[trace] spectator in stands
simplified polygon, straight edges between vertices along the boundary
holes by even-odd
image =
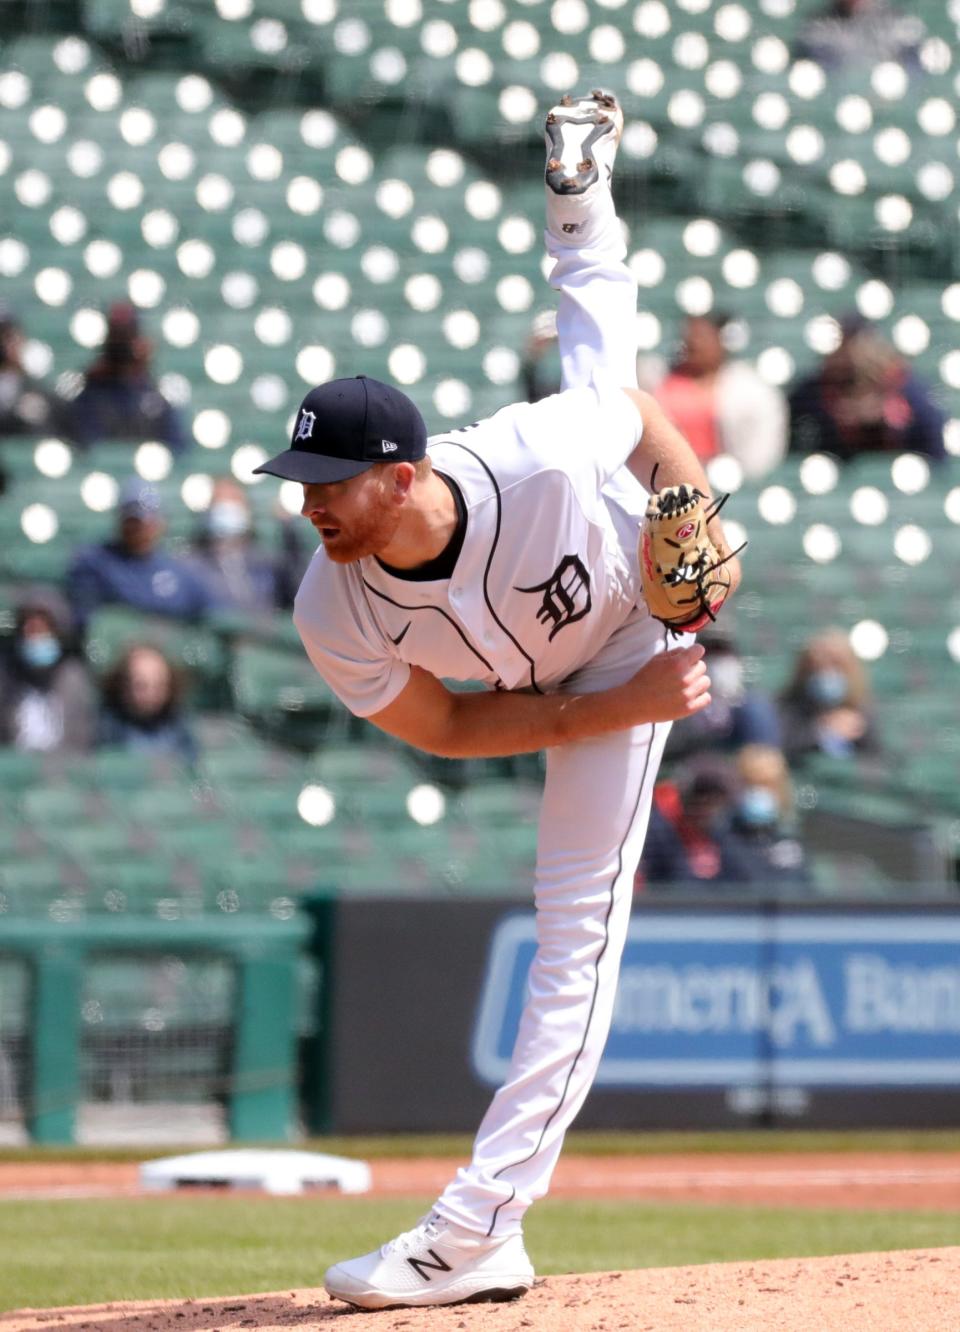
[[[193,619],[201,617],[216,605],[213,593],[197,570],[165,549],[161,542],[165,527],[158,492],[134,477],[121,490],[116,531],[113,540],[83,548],[76,555],[67,573],[68,596],[81,625],[103,604],[128,605],[144,612]]]
[[[843,321],[840,345],[824,357],[819,369],[796,384],[789,396],[791,450],[805,453],[826,451],[846,461],[863,453],[911,451],[939,459],[945,456],[944,430],[945,416],[924,383],[913,373],[906,362],[868,321],[856,316]]]
[[[641,359],[638,364],[639,386],[652,392],[704,462],[720,454],[731,454],[742,466],[745,476],[752,479],[764,476],[784,458],[787,445],[787,407],[783,392],[766,382],[749,362],[731,357],[729,347],[736,331],[736,320],[718,313],[687,319],[680,355],[672,367],[665,369],[662,358]],[[524,351],[520,373],[527,401],[536,401],[559,390],[558,374],[548,357],[556,345],[556,319],[553,311],[535,317]]]
[[[817,753],[844,758],[878,753],[880,748],[876,730],[867,671],[851,647],[848,636],[842,629],[831,628],[813,636],[798,655],[792,679],[780,699],[785,754],[791,763]]]
[[[767,475],[784,457],[787,444],[787,406],[781,390],[767,383],[749,362],[730,356],[737,330],[737,322],[728,315],[716,312],[706,315],[688,317],[684,326],[683,339],[678,358],[662,377],[651,371],[653,363],[640,365],[641,386],[649,389],[690,443],[700,459],[705,462],[721,453],[731,455],[740,463],[746,477],[753,479]]]
[[[70,408],[65,400],[47,389],[27,372],[24,363],[26,341],[19,320],[8,307],[0,303],[0,437],[49,435],[70,436]]]
[[[780,748],[752,743],[741,750],[735,760],[739,783],[729,822],[720,834],[720,840],[729,848],[728,853],[748,882],[759,887],[793,889],[810,889],[812,881],[804,850],[792,829],[794,813],[792,785],[785,756]]]
[[[68,605],[60,593],[49,587],[27,588],[16,602],[14,630],[0,665],[0,743],[24,751],[48,753],[82,753],[92,748],[95,713],[94,691],[85,668],[74,652],[74,624]]]
[[[883,61],[897,61],[909,68],[919,69],[919,50],[926,33],[923,21],[918,17],[895,8],[885,0],[831,0],[823,9],[811,15],[802,27],[794,48],[794,57],[811,59],[826,69],[870,68]]]
[[[520,368],[520,377],[526,401],[536,402],[560,390],[560,373],[556,318],[556,312],[552,308],[535,314],[524,348]]]
[[[811,884],[803,849],[788,829],[792,810],[792,792],[782,751],[769,746],[746,746],[734,764],[711,762],[694,765],[677,783],[663,782],[656,787],[650,826],[638,873],[637,887],[662,886],[689,890],[807,888]]]
[[[700,761],[685,771],[677,781],[661,781],[655,789],[650,822],[636,881],[637,887],[662,886],[688,889],[738,880],[738,866],[725,860],[720,834],[731,813],[736,792],[736,775],[726,760]]]
[[[706,650],[705,662],[711,682],[711,703],[701,711],[674,723],[667,744],[667,756],[677,758],[709,751],[736,751],[748,744],[779,746],[781,742],[780,718],[773,698],[766,691],[746,684],[744,662],[736,642],[724,626],[713,626],[697,637]]]
[[[123,748],[154,754],[168,754],[192,764],[197,756],[196,743],[183,714],[184,678],[159,648],[145,642],[127,647],[103,679],[98,742],[100,747]]]
[[[106,337],[97,358],[85,373],[83,387],[73,402],[72,429],[78,443],[88,446],[104,440],[157,440],[178,453],[186,449],[188,441],[179,413],[162,395],[151,374],[152,343],[141,331],[138,313],[131,304],[116,303],[109,308]]]
[[[193,543],[191,562],[207,585],[217,604],[232,609],[260,613],[290,608],[303,572],[304,558],[292,523],[280,520],[280,550],[275,554],[263,548],[256,536],[247,491],[231,478],[220,478],[214,484],[210,505],[204,516],[201,528]]]

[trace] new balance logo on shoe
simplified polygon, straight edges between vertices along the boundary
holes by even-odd
[[[359,1308],[372,1310],[396,1307],[425,1307],[511,1299],[523,1294],[533,1283],[534,1273],[519,1233],[496,1241],[472,1234],[431,1213],[414,1228],[370,1253],[334,1266],[325,1274],[324,1283],[331,1296]]]
[[[423,1280],[428,1282],[432,1279],[425,1269],[429,1269],[439,1272],[449,1272],[453,1269],[431,1248],[426,1251],[434,1261],[429,1263],[425,1258],[416,1258],[408,1257],[407,1260],[410,1265]]]

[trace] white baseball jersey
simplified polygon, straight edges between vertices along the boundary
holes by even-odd
[[[312,663],[342,701],[355,715],[368,716],[389,705],[405,687],[413,664],[442,679],[480,682],[491,688],[551,690],[594,658],[615,631],[633,617],[644,616],[637,556],[637,534],[648,496],[624,465],[643,429],[637,409],[624,392],[592,386],[572,389],[536,403],[514,404],[481,423],[431,438],[428,447],[435,469],[457,482],[468,512],[465,538],[451,578],[420,582],[392,574],[373,556],[343,566],[328,559],[322,547],[315,554],[296,598],[294,619]]]

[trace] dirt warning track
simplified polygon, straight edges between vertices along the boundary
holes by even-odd
[[[551,1197],[617,1198],[772,1206],[960,1210],[960,1153],[796,1153],[636,1156],[570,1156],[560,1159],[551,1190]],[[57,1162],[0,1163],[0,1198],[74,1198],[137,1195],[140,1191],[135,1163]],[[374,1196],[419,1196],[439,1193],[461,1162],[458,1158],[388,1159],[372,1161]]]

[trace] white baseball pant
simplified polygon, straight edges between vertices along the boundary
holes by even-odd
[[[647,724],[607,736],[549,749],[539,826],[535,889],[537,951],[529,975],[527,998],[506,1082],[495,1096],[479,1128],[469,1166],[461,1169],[439,1198],[435,1209],[454,1223],[484,1235],[500,1237],[519,1231],[526,1208],[547,1192],[566,1131],[578,1113],[593,1082],[611,1023],[620,963],[630,912],[634,876],[648,825],[653,788],[670,724]],[[616,220],[588,250],[565,245],[546,232],[547,251],[557,260],[550,281],[558,292],[558,337],[565,389],[597,379],[623,387],[636,384],[636,285],[624,262],[625,250]],[[581,692],[607,688],[622,682],[665,645],[664,629],[649,617],[639,616],[618,631],[565,687]]]

